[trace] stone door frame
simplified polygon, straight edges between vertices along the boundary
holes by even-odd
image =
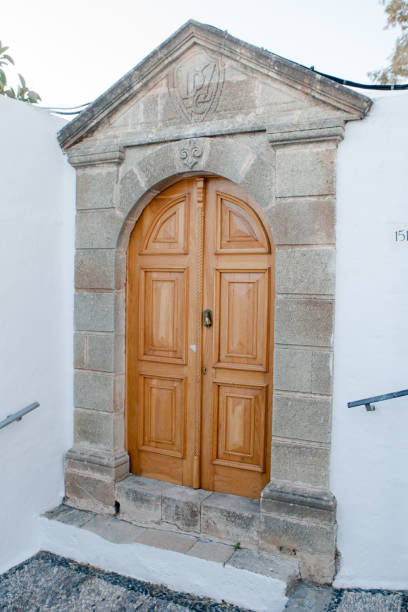
[[[185,177],[197,175],[217,175],[236,183],[257,202],[268,224],[277,248],[275,322],[275,365],[273,407],[271,481],[264,490],[260,510],[269,518],[264,536],[278,548],[300,550],[333,566],[335,539],[335,501],[329,489],[329,472],[332,398],[332,354],[335,260],[335,159],[338,142],[343,138],[344,122],[339,119],[293,127],[280,126],[261,133],[226,135],[178,140],[155,144],[128,147],[102,143],[94,148],[69,150],[69,161],[77,170],[76,256],[75,263],[75,321],[74,446],[66,455],[66,501],[72,506],[104,513],[115,513],[115,483],[129,474],[129,463],[125,445],[125,309],[126,255],[130,235],[143,209],[162,190]]]

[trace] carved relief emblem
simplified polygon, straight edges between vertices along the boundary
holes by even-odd
[[[186,58],[182,59],[174,68],[169,77],[169,93],[178,108],[189,121],[202,121],[216,111],[221,93],[224,80],[224,67],[220,59],[216,57],[211,57],[205,52],[200,50]]]
[[[192,169],[204,152],[200,143],[194,140],[190,140],[179,149],[179,156],[183,163],[190,169]]]

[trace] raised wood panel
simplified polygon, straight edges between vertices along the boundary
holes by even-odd
[[[268,329],[267,315],[268,311],[268,291],[269,287],[268,276],[268,270],[255,271],[239,270],[230,271],[222,270],[217,270],[217,284],[218,292],[217,301],[218,319],[217,328],[218,336],[216,346],[217,361],[220,366],[246,369],[251,368],[264,371],[267,366],[267,338],[265,333]]]
[[[269,242],[264,230],[259,220],[254,213],[244,202],[222,193],[217,193],[217,252],[221,252],[225,251],[229,252],[266,253],[270,251]]]
[[[235,384],[236,385],[214,384],[214,421],[216,425],[214,429],[215,434],[214,447],[215,451],[214,458],[215,464],[263,472],[265,468],[265,424],[266,402],[266,387],[247,387]]]
[[[155,218],[144,240],[143,247],[141,254],[161,255],[166,254],[184,254],[188,252],[189,218],[189,197],[187,195],[172,201],[165,206]]]
[[[140,398],[139,403],[139,430],[140,434],[139,443],[139,450],[167,454],[181,458],[183,454],[183,445],[185,429],[185,392],[183,379],[176,379],[140,376],[139,381]]]
[[[184,363],[185,359],[186,329],[188,306],[187,283],[187,271],[170,269],[166,270],[148,269],[141,269],[140,274],[140,295],[144,297],[140,301],[140,359],[146,359]]]

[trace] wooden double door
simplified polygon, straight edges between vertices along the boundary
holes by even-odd
[[[131,236],[128,253],[127,311],[127,446],[130,456],[132,473],[187,486],[257,498],[269,479],[271,422],[274,280],[274,251],[265,228],[246,195],[231,182],[217,178],[194,177],[179,182],[157,196],[144,211]]]

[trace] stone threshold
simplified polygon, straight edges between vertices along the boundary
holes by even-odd
[[[120,572],[143,580],[152,573],[151,581],[159,582],[155,572],[159,563],[162,567],[161,582],[177,590],[186,590],[216,598],[221,596],[224,600],[255,610],[272,609],[256,603],[258,595],[264,600],[277,601],[273,610],[282,610],[287,600],[286,593],[300,578],[298,561],[293,558],[284,558],[264,552],[226,543],[197,533],[182,533],[160,526],[137,525],[121,519],[119,514],[115,516],[80,510],[62,504],[55,509],[44,514],[41,518],[47,549],[105,569],[117,571],[116,567],[103,562],[104,545],[108,553],[104,557],[114,561],[115,557],[132,559]],[[90,533],[99,536],[98,544],[89,544]],[[190,582],[183,583],[185,568],[189,568]],[[138,575],[137,565],[142,558],[142,575]],[[84,556],[84,549],[90,556]],[[64,531],[68,526],[72,531]],[[214,583],[215,577],[220,586]],[[58,524],[64,529],[59,531]],[[167,576],[173,572],[173,578]]]
[[[116,484],[116,496],[119,518],[140,526],[153,526],[172,531],[207,537],[228,544],[258,550],[260,521],[260,500],[191,488],[137,476],[131,475]]]

